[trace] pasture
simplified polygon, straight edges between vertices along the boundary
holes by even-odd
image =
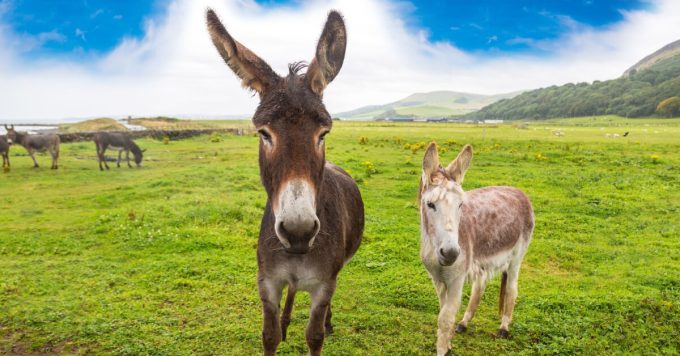
[[[366,230],[361,248],[341,273],[333,302],[334,334],[324,341],[326,354],[434,354],[436,341],[437,297],[418,255],[420,234],[416,195],[424,150],[431,139],[439,142],[442,161],[449,162],[466,142],[474,146],[474,158],[463,185],[466,190],[489,185],[516,185],[532,198],[536,216],[535,235],[520,272],[519,293],[509,340],[496,339],[499,278],[492,281],[466,334],[453,336],[453,352],[469,354],[525,353],[533,354],[680,353],[680,120],[632,120],[603,118],[487,126],[455,124],[337,122],[327,140],[327,159],[347,169],[359,183],[366,209]],[[36,157],[43,167],[35,170],[23,147],[11,147],[12,170],[0,175],[0,353],[135,354],[255,354],[261,352],[261,309],[257,290],[255,248],[266,195],[260,184],[257,162],[258,137],[224,134],[174,141],[137,140],[147,150],[142,168],[98,171],[93,142],[62,144],[59,171],[49,171],[47,155]],[[309,315],[309,296],[299,293],[286,340],[278,347],[281,354],[305,354],[304,328]],[[606,137],[628,131],[628,137]],[[466,285],[463,304],[470,293]]]

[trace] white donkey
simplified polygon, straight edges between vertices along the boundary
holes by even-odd
[[[472,146],[466,145],[455,159],[445,169],[440,166],[436,143],[431,143],[425,153],[422,178],[419,193],[421,220],[421,259],[432,279],[439,298],[440,312],[438,317],[437,354],[442,355],[450,351],[456,314],[460,305],[463,285],[467,276],[472,282],[472,292],[465,315],[456,328],[456,332],[464,332],[473,316],[483,294],[487,282],[496,272],[502,272],[500,299],[501,326],[498,333],[499,337],[507,338],[517,293],[518,277],[521,262],[531,240],[534,224],[534,216],[531,204],[527,196],[517,188],[496,186],[477,189],[467,192],[463,191],[461,184],[472,159]]]

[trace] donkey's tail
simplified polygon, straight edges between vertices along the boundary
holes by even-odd
[[[502,274],[501,279],[500,293],[499,302],[499,313],[501,316],[503,315],[506,291],[507,279],[507,272],[504,271]]]

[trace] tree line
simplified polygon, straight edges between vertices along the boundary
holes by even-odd
[[[511,99],[505,99],[487,106],[478,111],[465,115],[471,119],[502,119],[506,120],[529,119],[539,119],[601,115],[617,115],[630,118],[654,116],[671,117],[680,115],[680,54],[659,62],[647,69],[638,71],[633,70],[628,76],[606,81],[596,81],[591,84],[587,83],[569,84],[538,89],[523,93]]]

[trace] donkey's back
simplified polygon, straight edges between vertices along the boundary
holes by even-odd
[[[505,186],[492,186],[477,189],[466,192],[466,200],[463,206],[463,213],[461,219],[461,244],[469,249],[473,260],[482,260],[496,257],[509,252],[516,248],[521,250],[522,254],[527,248],[531,238],[534,225],[534,216],[531,203],[527,195],[517,188]],[[464,242],[468,242],[467,247]]]

